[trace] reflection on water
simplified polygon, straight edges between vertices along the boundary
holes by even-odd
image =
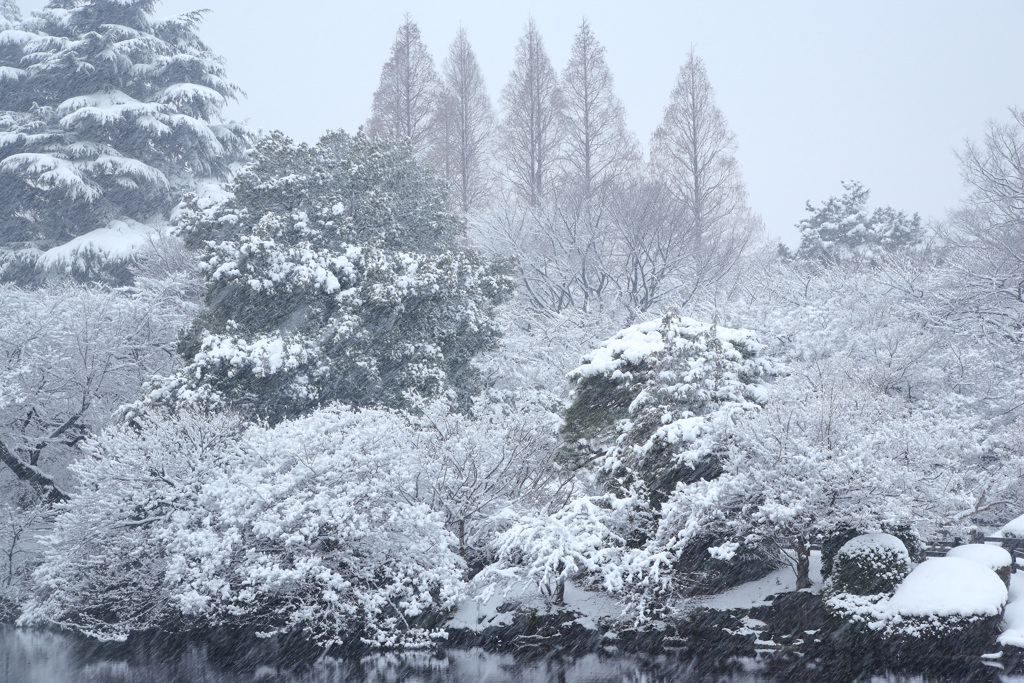
[[[223,660],[210,655],[210,649],[200,644],[182,645],[172,648],[126,648],[114,657],[107,651],[100,655],[89,642],[52,633],[0,628],[0,683],[336,683],[499,683],[649,683],[727,681],[744,683],[799,680],[804,681],[861,681],[903,683],[934,681],[996,681],[995,672],[981,668],[922,676],[863,676],[801,666],[799,676],[794,670],[778,671],[752,658],[700,661],[669,656],[644,656],[593,654],[575,658],[557,657],[522,659],[475,650],[453,650],[440,655],[419,652],[381,655],[350,660],[324,658],[304,666],[247,665],[225,670]]]

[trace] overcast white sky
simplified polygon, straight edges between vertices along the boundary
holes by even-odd
[[[1024,107],[1024,1],[1018,0],[855,0],[613,2],[609,1],[376,0],[357,3],[334,0],[165,0],[157,13],[167,15],[204,7],[211,9],[201,34],[209,45],[226,58],[229,74],[249,95],[227,113],[264,130],[279,128],[298,140],[313,141],[325,130],[338,127],[352,131],[367,119],[372,95],[404,12],[411,13],[439,67],[460,23],[467,29],[495,103],[511,69],[515,44],[529,15],[535,18],[556,69],[562,71],[580,20],[586,15],[603,44],[633,131],[646,143],[661,117],[679,68],[692,44],[705,62],[720,106],[735,134],[751,206],[763,215],[769,232],[792,244],[798,239],[793,225],[804,215],[804,202],[841,193],[840,180],[857,178],[872,190],[872,204],[887,204],[938,219],[965,194],[952,152],[968,137],[980,137],[988,119],[1006,119],[1006,107]],[[20,0],[23,10],[39,9],[45,0]]]

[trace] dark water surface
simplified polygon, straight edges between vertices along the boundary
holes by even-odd
[[[682,658],[668,654],[657,656],[591,654],[578,657],[550,656],[526,658],[486,653],[481,650],[450,650],[440,655],[421,652],[372,656],[359,659],[321,659],[311,664],[241,665],[225,669],[223,655],[213,656],[209,648],[200,644],[175,647],[173,651],[156,648],[132,648],[114,656],[78,639],[59,634],[0,627],[0,683],[269,683],[278,681],[290,683],[390,683],[394,682],[437,683],[499,683],[650,683],[724,681],[740,683],[798,681],[861,681],[901,683],[941,681],[999,681],[998,671],[979,666],[906,674],[851,672],[848,665],[841,670],[830,670],[828,661],[809,664],[798,659],[786,665],[768,658]]]

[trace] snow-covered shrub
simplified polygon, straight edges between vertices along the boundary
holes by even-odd
[[[81,486],[63,507],[47,540],[43,564],[36,572],[37,595],[27,606],[21,621],[27,624],[49,623],[105,640],[122,640],[132,633],[153,628],[186,629],[193,626],[227,624],[250,628],[260,636],[299,631],[320,645],[422,646],[441,634],[437,618],[452,607],[463,593],[464,562],[449,548],[455,543],[438,516],[410,497],[416,483],[408,449],[415,436],[403,416],[385,411],[354,412],[337,406],[270,428],[244,425],[228,417],[200,417],[186,413],[142,420],[140,432],[124,425],[108,430],[89,444],[90,456],[75,463]]]
[[[918,639],[949,637],[987,621],[997,626],[1008,596],[1007,588],[994,572],[981,564],[959,557],[932,558],[918,565],[907,577],[885,604],[887,616],[884,632],[887,636]]]
[[[978,543],[962,545],[950,549],[947,553],[946,557],[958,557],[977,562],[995,572],[1008,587],[1013,563],[1013,557],[1006,549],[998,545]]]
[[[856,595],[851,593],[837,593],[826,599],[826,608],[836,616],[853,624],[863,633],[911,644],[924,640],[940,641],[952,643],[959,639],[958,647],[986,649],[990,647],[998,632],[999,621],[1008,597],[1008,591],[1001,579],[991,570],[979,563],[959,557],[931,558],[915,567],[897,587],[893,594]]]
[[[902,541],[894,536],[882,533],[859,535],[844,544],[837,553],[829,584],[829,591],[835,593],[847,593],[863,596],[881,594],[891,594],[910,571],[911,564],[908,552]]]
[[[866,533],[846,526],[842,526],[835,529],[825,531],[822,536],[821,545],[821,572],[823,579],[827,579],[832,573],[836,557],[842,547],[850,540]],[[882,526],[882,531],[895,537],[903,543],[912,562],[920,560],[922,556],[924,540],[918,532],[909,524],[901,524],[897,525],[887,524]]]

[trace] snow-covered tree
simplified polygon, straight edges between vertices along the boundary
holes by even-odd
[[[506,298],[513,286],[502,265],[458,246],[465,224],[446,209],[447,199],[441,182],[414,161],[406,144],[338,132],[325,136],[316,146],[296,145],[278,133],[259,143],[252,165],[233,182],[233,196],[220,207],[204,210],[194,203],[180,214],[183,229],[193,237],[222,237],[210,241],[203,263],[208,282],[208,310],[197,319],[178,347],[187,364],[179,374],[156,382],[149,401],[169,404],[227,405],[274,422],[337,401],[359,406],[419,407],[423,399],[448,395],[465,407],[480,385],[471,358],[493,345],[499,333],[492,321],[492,307]]]
[[[662,121],[652,136],[650,146],[651,170],[676,201],[681,219],[674,223],[672,239],[687,255],[686,267],[680,272],[683,291],[695,292],[708,288],[712,289],[732,272],[744,252],[761,231],[760,219],[746,206],[746,193],[737,159],[735,138],[717,104],[704,62],[691,50],[687,63],[681,68]]]
[[[223,176],[247,145],[246,133],[238,126],[221,122],[220,109],[240,91],[226,79],[222,63],[197,36],[201,11],[159,21],[152,17],[157,0],[69,0],[51,3],[20,26],[0,32],[0,73],[4,84],[0,91],[0,179],[5,209],[0,219],[3,248],[26,258],[103,227],[116,218],[143,222],[164,219],[182,191],[198,177]]]
[[[542,39],[534,21],[530,19],[523,35],[517,45],[514,68],[501,96],[502,116],[498,154],[505,175],[520,200],[532,205],[540,204],[550,188],[560,151],[563,136],[560,129],[563,106],[563,98],[557,75],[544,48]]]
[[[124,425],[109,429],[89,444],[90,455],[75,463],[81,485],[61,509],[35,577],[39,589],[22,616],[23,623],[59,625],[104,640],[119,640],[145,629],[186,630],[204,625],[228,624],[248,628],[261,636],[298,632],[320,645],[423,646],[438,636],[436,617],[451,608],[463,593],[463,562],[450,548],[454,540],[426,505],[408,500],[416,482],[408,444],[416,438],[405,417],[391,412],[335,407],[271,428],[245,426],[233,418],[179,414],[142,419],[140,431]]]
[[[5,19],[12,24],[15,24],[21,21],[21,12],[15,0],[0,0],[0,19]]]
[[[175,367],[172,351],[178,332],[198,310],[198,301],[181,295],[192,288],[190,272],[181,270],[158,278],[140,276],[133,288],[117,290],[69,285],[29,291],[9,285],[0,286],[0,460],[6,467],[1,480],[8,491],[19,488],[9,483],[11,475],[43,497],[58,500],[64,497],[64,469],[74,457],[83,438],[102,429],[120,404],[138,399],[143,384],[153,373],[166,373]],[[166,245],[159,246],[166,255],[173,247]]]
[[[517,516],[565,501],[574,492],[572,474],[556,463],[559,419],[554,410],[557,403],[542,392],[525,390],[506,392],[492,390],[475,401],[470,413],[459,413],[440,402],[433,403],[419,415],[410,418],[418,433],[417,441],[412,445],[418,464],[417,498],[444,517],[445,526],[457,540],[456,550],[468,563],[470,571],[477,571],[492,559],[492,540]]]
[[[919,244],[923,238],[919,215],[909,216],[890,207],[879,207],[869,214],[867,208],[868,191],[859,181],[842,182],[845,193],[840,197],[830,197],[821,207],[815,207],[808,201],[806,209],[811,215],[797,224],[802,239],[797,254],[804,258],[815,258],[831,262],[872,260],[894,250]]]
[[[435,142],[435,126],[440,93],[440,84],[431,56],[422,41],[418,27],[407,14],[404,23],[399,28],[388,60],[383,67],[378,88],[373,95],[372,112],[367,128],[371,135],[399,141],[408,141],[415,157],[425,161],[432,153]]]
[[[503,589],[507,593],[521,581],[536,583],[557,604],[564,604],[565,583],[569,580],[591,578],[594,583],[609,591],[621,590],[629,570],[629,559],[633,554],[627,546],[629,534],[628,516],[641,501],[634,497],[619,498],[612,494],[600,496],[587,496],[576,498],[551,514],[527,514],[516,518],[493,542],[496,560],[477,577],[476,584],[484,586],[480,597],[487,598],[494,590]]]
[[[656,172],[686,209],[686,236],[696,247],[730,229],[735,220],[744,216],[746,194],[735,153],[735,136],[729,129],[722,113],[716,104],[713,90],[703,61],[692,50],[687,61],[681,69],[662,122],[655,131],[651,140],[651,162]]]
[[[780,548],[794,546],[798,589],[809,586],[808,561],[811,541],[842,527],[874,532],[910,524],[924,534],[939,529],[958,532],[993,481],[1010,473],[999,466],[982,468],[979,445],[968,423],[934,411],[908,409],[899,398],[879,394],[844,378],[841,368],[821,364],[814,373],[793,375],[774,387],[767,408],[738,421],[720,476],[679,486],[665,504],[654,548],[680,551],[701,534],[714,533],[723,536],[734,548],[768,542]]]
[[[457,206],[463,214],[482,207],[489,201],[493,183],[493,170],[491,162],[494,128],[494,115],[481,72],[465,30],[461,28],[449,49],[449,53],[443,65],[443,89],[437,124],[438,151],[435,166],[449,182]]]
[[[656,506],[670,494],[678,482],[713,477],[720,471],[725,436],[732,422],[745,412],[755,410],[765,401],[762,380],[770,365],[761,356],[762,345],[751,331],[726,328],[672,315],[626,328],[584,357],[584,363],[569,374],[575,385],[572,403],[566,411],[563,434],[567,442],[567,459],[578,466],[592,463],[623,485],[643,481],[651,492]]]

